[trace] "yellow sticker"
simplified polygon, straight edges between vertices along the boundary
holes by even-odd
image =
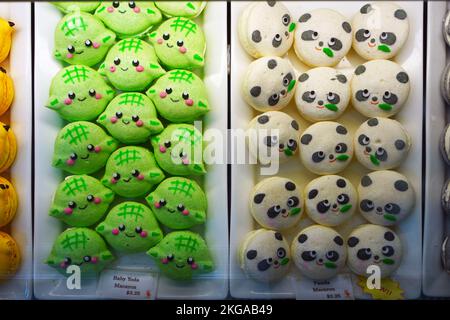
[[[367,286],[367,279],[360,276],[359,279],[358,285],[362,288],[364,293],[371,295],[373,299],[378,300],[405,300],[403,295],[404,291],[400,288],[400,286],[398,282],[388,278],[380,280],[380,288],[369,289]]]

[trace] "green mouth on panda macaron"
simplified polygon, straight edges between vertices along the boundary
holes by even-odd
[[[378,107],[383,110],[385,111],[389,111],[392,110],[392,105],[385,103],[380,103],[382,104],[378,104]]]
[[[374,165],[378,166],[380,165],[380,161],[376,158],[377,157],[371,154],[370,155],[370,160]]]
[[[384,264],[391,265],[392,265],[396,262],[392,259],[386,258],[387,259],[383,259],[382,261]]]
[[[325,104],[325,108],[326,108],[331,111],[337,112],[339,110],[337,106],[335,105],[337,104]]]
[[[333,52],[330,48],[326,47],[327,48],[323,48],[322,52],[323,51],[327,56],[331,58],[334,57],[334,53]]]
[[[337,267],[335,263],[329,262],[325,262],[324,264],[326,268],[332,269],[336,269]]]
[[[301,212],[301,208],[292,208],[294,209],[290,210],[290,216],[294,216],[300,213]]]
[[[398,220],[397,219],[394,215],[388,214],[384,214],[383,217],[385,219],[389,221],[390,221],[394,222]]]
[[[387,53],[390,53],[391,51],[390,47],[386,45],[379,45],[377,49],[380,51]]]
[[[288,92],[292,91],[292,90],[295,86],[296,80],[292,79],[294,80],[291,80],[288,86],[287,91]]]
[[[296,26],[296,24],[295,23],[291,23],[289,26],[289,32],[293,32],[295,30]]]
[[[336,160],[341,161],[347,161],[349,158],[349,156],[345,154],[342,154],[338,156],[337,155]]]
[[[347,204],[343,206],[340,210],[341,213],[345,213],[351,209],[352,207],[352,205],[351,204]]]

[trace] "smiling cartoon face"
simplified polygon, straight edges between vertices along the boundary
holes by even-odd
[[[263,112],[273,110],[279,110],[287,106],[294,95],[294,91],[296,83],[295,76],[295,71],[288,60],[276,57],[263,57],[251,63],[248,68],[245,76],[243,80],[243,86],[242,90],[245,101],[257,110]]]
[[[118,89],[124,91],[143,91],[150,85],[152,81],[165,73],[159,64],[153,47],[140,39],[134,38],[129,38],[119,42],[109,51],[104,63],[100,66],[99,70],[100,74],[105,75],[112,84]]]
[[[63,69],[53,78],[50,90],[50,95],[46,107],[56,111],[64,119],[68,121],[88,121],[94,119],[103,111],[114,96],[114,91],[95,70],[85,66],[77,65],[69,66]]]
[[[294,32],[296,25],[289,11],[281,2],[271,1],[255,2],[249,5],[240,16],[238,29],[239,33],[239,38],[244,49],[252,56],[256,58],[264,56],[282,56],[291,48],[294,38]]]
[[[162,240],[163,234],[153,214],[149,208],[142,204],[135,202],[123,202],[112,209],[108,214],[105,221],[99,224],[96,229],[106,240],[108,244],[116,250],[122,252],[130,253],[143,252],[148,250]]]
[[[194,126],[186,124],[174,124],[168,126],[160,135],[152,137],[151,142],[154,149],[156,161],[162,169],[173,175],[188,175],[193,174],[198,175],[202,175],[206,173],[205,167],[203,163],[203,135]]]
[[[195,74],[189,71],[183,70],[173,70],[168,72],[156,81],[156,82],[146,93],[154,103],[160,115],[169,121],[177,123],[182,122],[191,122],[205,115],[210,109],[206,88],[202,80]]]
[[[163,65],[170,69],[190,69],[203,67],[204,63],[206,46],[205,37],[201,28],[194,22],[186,18],[180,17],[175,17],[166,21],[159,26],[157,30],[149,35],[149,39],[152,44],[159,59]]]
[[[158,120],[155,108],[151,100],[143,94],[139,93],[122,93],[114,98],[108,106],[103,114],[98,118],[97,122],[106,128],[109,133],[115,138],[124,143],[143,143],[147,141],[151,135],[156,134],[162,131],[163,127],[162,123]]]
[[[286,275],[289,270],[291,256],[289,246],[287,242],[283,237],[281,233],[269,230],[261,229],[249,233],[241,247],[240,254],[240,261],[241,267],[248,276],[256,280],[263,282],[270,282],[278,280]]]
[[[79,121],[67,125],[60,131],[56,139],[55,143],[53,159],[52,163],[54,167],[64,170],[73,174],[88,174],[96,172],[104,166],[110,155],[113,151],[117,149],[118,145],[117,141],[110,137],[98,126],[89,122]]]
[[[110,48],[114,44],[116,36],[112,31],[106,29],[100,21],[90,14],[77,11],[64,16],[58,24],[56,28],[54,37],[55,41],[55,49],[54,54],[56,59],[61,60],[69,64],[80,64],[88,66],[92,66],[97,64],[102,61]]]
[[[17,195],[15,190],[13,186],[6,178],[0,177],[0,227],[6,226],[10,222],[11,222],[15,215],[17,210],[18,201],[17,200]]]
[[[297,224],[301,218],[303,206],[303,199],[300,191],[294,182],[288,179],[279,177],[271,177],[263,180],[255,186],[250,197],[250,209],[253,216],[258,223],[264,227],[269,229],[280,230],[287,229]]]
[[[124,147],[115,151],[110,157],[106,165],[105,175],[101,181],[104,185],[112,189],[115,193],[124,197],[140,197],[148,193],[153,186],[164,179],[164,175],[157,165],[154,157],[152,153],[143,147]]]
[[[195,225],[205,223],[206,217],[207,199],[202,189],[195,181],[180,177],[173,177],[165,180],[159,185],[154,192],[149,195],[146,199],[152,210],[155,214],[157,219],[164,225],[172,229],[188,229]]]
[[[262,163],[271,162],[285,162],[293,156],[297,152],[299,140],[299,126],[296,120],[283,112],[275,111],[269,111],[253,119],[250,123],[248,131],[250,152]],[[257,148],[251,147],[250,146],[257,146]]]
[[[411,145],[410,137],[405,128],[400,123],[395,120],[384,118],[372,118],[362,124],[355,133],[354,143],[356,156],[359,162],[367,168],[373,170],[391,169],[400,166],[407,156]]]
[[[67,13],[76,11],[91,12],[95,11],[100,4],[100,2],[98,1],[54,1],[56,2],[51,2],[54,6],[61,10],[63,13]]]
[[[405,176],[393,171],[376,171],[363,176],[358,187],[359,201],[359,207],[362,214],[369,222],[380,225],[389,226],[395,225],[409,215],[414,207],[415,201],[414,191],[411,184]]]
[[[194,18],[200,15],[206,5],[206,1],[158,1],[154,3],[158,9],[161,10],[164,16],[170,17],[177,16],[189,18]]]
[[[339,63],[346,55],[351,48],[352,36],[352,29],[350,24],[343,15],[333,10],[327,9],[317,9],[303,15],[299,18],[295,38],[294,48],[297,55],[303,62],[310,66],[333,66]]]
[[[305,131],[301,137],[300,152],[301,159],[306,168],[312,172],[318,174],[334,174],[343,170],[350,162],[353,156],[353,143],[352,138],[347,129],[342,125],[336,122],[324,121],[312,125]]]
[[[50,209],[49,215],[61,220],[70,226],[79,227],[88,227],[98,222],[105,214],[114,198],[114,193],[109,189],[105,187],[96,179],[86,175],[80,175],[76,176],[69,176],[59,185],[57,190],[53,199],[53,203]]]
[[[398,113],[405,103],[408,97],[410,90],[409,76],[401,66],[391,61],[385,60],[373,60],[357,67],[351,83],[352,91],[352,104],[359,112],[368,117],[389,117]]]
[[[365,4],[354,17],[352,24],[354,28],[353,45],[354,50],[362,57],[367,60],[378,59],[389,59],[395,56],[403,46],[407,39],[409,31],[409,23],[406,11],[402,9],[397,5],[393,3],[384,2],[380,3]]]
[[[357,192],[353,185],[345,178],[335,175],[327,175],[313,180],[305,187],[306,206],[306,210],[309,217],[317,223],[326,226],[336,226],[341,224],[350,219],[354,213],[357,206]]]
[[[200,235],[189,231],[180,231],[167,234],[161,242],[149,250],[148,254],[153,258],[163,274],[173,279],[180,280],[188,280],[197,275],[213,271],[214,267],[213,261],[206,243]]]
[[[385,278],[391,275],[400,265],[402,256],[402,247],[400,239],[393,231],[388,228],[376,225],[369,224],[360,226],[351,233],[347,241],[348,249],[348,265],[353,272],[362,276],[368,276],[367,272],[367,268],[372,265],[376,265],[380,268],[381,278]]]
[[[66,269],[72,265],[78,265],[83,274],[90,273],[98,273],[104,269],[114,258],[112,254],[108,249],[103,239],[95,231],[85,228],[70,228],[61,233],[56,239],[51,252],[46,262],[49,265],[55,268],[64,275],[67,276]]]
[[[340,272],[345,266],[347,254],[347,249],[340,234],[330,228],[317,225],[314,225],[303,230],[299,233],[292,243],[291,248],[291,252],[296,266],[298,267],[302,274],[313,280],[324,280],[332,278]]]
[[[152,1],[114,1],[112,2],[102,2],[102,3],[95,12],[95,16],[102,20],[106,26],[117,34],[119,38],[124,38],[143,35],[148,31],[156,24],[162,20],[161,12],[157,9]]]
[[[321,67],[307,71],[299,76],[299,84],[295,94],[295,100],[297,108],[301,115],[308,120],[314,122],[328,120],[334,120],[340,117],[346,109],[350,100],[350,84],[345,75],[341,74],[333,68],[325,67]]]

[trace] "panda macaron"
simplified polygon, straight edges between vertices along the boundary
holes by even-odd
[[[315,123],[306,129],[300,139],[300,157],[304,166],[310,171],[320,175],[335,174],[345,169],[351,161],[353,156],[353,140],[351,135],[348,131],[346,127],[339,123],[328,121],[324,121]]]
[[[366,117],[390,117],[396,114],[401,110],[408,98],[410,90],[410,83],[408,74],[401,66],[394,62],[387,60],[372,60],[356,67],[351,83],[352,92],[351,97],[354,108]]]
[[[366,277],[369,275],[368,270],[368,266],[377,266],[380,268],[381,278],[389,277],[400,265],[402,257],[402,244],[397,234],[388,228],[381,226],[370,224],[358,226],[349,236],[347,242],[348,249],[347,262],[349,267],[355,274]]]
[[[246,52],[255,58],[266,56],[282,56],[291,48],[294,38],[294,31],[296,26],[295,22],[287,8],[281,2],[271,1],[261,1],[259,2],[254,2],[248,5],[241,15],[238,22],[238,34],[240,42]]]
[[[298,81],[298,86],[295,92],[295,100],[297,108],[301,115],[306,119],[312,122],[330,120],[334,120],[340,117],[346,109],[349,103],[351,94],[350,83],[345,75],[334,69],[329,67],[319,67],[307,71],[299,76]]]
[[[294,95],[294,91],[296,84],[296,76],[295,71],[289,60],[273,56],[271,57],[264,57],[254,61],[249,65],[246,73],[243,79],[242,92],[244,100],[255,109],[262,112],[279,110],[287,106]]]
[[[362,165],[371,170],[381,170],[392,169],[400,166],[407,157],[411,144],[411,139],[409,134],[403,126],[398,121],[387,118],[371,118],[363,123],[357,130],[354,137],[355,153],[357,159]]]
[[[342,271],[346,264],[347,252],[347,248],[341,235],[333,229],[326,227],[317,225],[313,225],[301,231],[294,239],[291,245],[291,250],[292,258],[296,266],[304,276],[314,280],[326,280],[332,278]]]
[[[301,191],[293,181],[289,179],[281,177],[271,177],[263,180],[254,187],[250,197],[250,210],[253,217],[259,224],[265,228],[275,230],[283,230],[288,229],[297,225],[303,213],[303,200]]]
[[[357,207],[358,199],[356,188],[345,178],[335,175],[326,175],[312,180],[305,188],[305,206],[308,216],[315,222],[321,225],[328,226],[337,226],[349,220],[353,215]]]
[[[346,56],[351,47],[352,39],[352,27],[345,17],[336,11],[329,9],[317,9],[304,14],[299,18],[297,28],[295,35],[294,48],[297,55],[300,60],[309,66],[313,67],[324,66],[335,66]]]
[[[406,11],[397,5],[391,2],[375,2],[370,4],[366,4],[360,8],[359,12],[353,18],[352,24],[354,31],[352,47],[363,58],[367,60],[380,59],[389,59],[396,56],[408,38],[409,30],[409,23]]]
[[[289,245],[281,233],[264,229],[259,229],[248,233],[241,246],[239,255],[240,259],[240,265],[247,276],[261,282],[272,282],[280,279],[288,273],[291,262],[291,258]]]
[[[385,170],[381,171],[375,171],[363,176],[358,187],[359,207],[361,214],[371,223],[386,226],[392,226],[397,224],[408,216],[414,207],[415,203],[415,194],[412,186],[408,179],[403,175],[394,171]]]

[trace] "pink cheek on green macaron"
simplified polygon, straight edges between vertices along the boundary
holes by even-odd
[[[92,46],[93,46],[94,49],[98,49],[100,46],[100,44],[96,42],[94,42]]]
[[[159,150],[161,153],[165,153],[166,152],[166,148],[163,146],[159,146]]]
[[[169,260],[167,258],[163,258],[162,260],[161,258],[161,263],[164,264],[168,264]]]
[[[71,159],[68,159],[66,162],[66,163],[68,166],[72,166],[75,165],[75,160]]]
[[[189,159],[183,159],[182,162],[183,165],[189,165]]]
[[[198,267],[199,266],[195,263],[194,263],[192,264],[191,265],[191,269],[196,270]]]
[[[157,43],[161,45],[162,43],[163,45],[163,39],[162,38],[158,38],[157,41]]]
[[[119,230],[115,228],[115,229],[112,230],[112,234],[114,235],[118,235],[119,234]]]
[[[184,46],[180,47],[179,48],[179,52],[183,54],[184,54],[188,51],[187,50]]]
[[[67,266],[65,262],[66,261],[64,261],[60,263],[60,267],[64,269],[68,268],[67,267]]]
[[[137,128],[138,127],[142,127],[144,124],[142,120],[138,120],[136,123]]]
[[[114,179],[116,178],[111,178],[110,182],[113,184],[117,184],[118,180]]]
[[[133,10],[134,12],[138,14],[139,12],[140,14],[141,10],[140,8],[136,6]]]
[[[140,65],[136,67],[136,71],[139,72],[143,72],[144,71],[144,67]]]
[[[67,105],[71,105],[73,101],[74,100],[69,99],[71,98],[67,98],[64,100],[64,104]]]
[[[71,208],[66,208],[65,207],[64,212],[66,215],[71,215],[73,213],[73,209]]]
[[[97,153],[100,153],[102,150],[101,146],[95,146],[94,150],[96,154]]]
[[[188,106],[193,106],[194,102],[192,99],[187,99],[186,101],[185,99],[185,104]]]
[[[114,8],[110,6],[110,7],[107,8],[107,10],[109,13],[113,13],[114,12]]]
[[[102,95],[99,93],[98,92],[95,96],[95,99],[98,100],[102,99]]]
[[[110,72],[113,73],[117,70],[116,69],[115,66],[111,66],[109,69]]]
[[[149,234],[145,231],[142,231],[140,234],[140,235],[142,238],[146,238],[148,235]]]
[[[143,174],[139,174],[137,178],[137,179],[141,181],[145,179],[143,178],[145,178]]]
[[[165,91],[161,91],[159,94],[160,98],[163,99],[167,97],[167,93]]]
[[[154,204],[155,208],[159,209],[161,206],[159,202],[155,202]]]
[[[96,256],[92,257],[90,262],[94,264],[96,264],[98,261],[98,257],[94,257]]]
[[[74,55],[71,53],[69,53],[65,56],[69,59],[72,59]]]
[[[97,196],[94,200],[94,204],[100,204],[102,201],[102,199],[98,197]]]
[[[114,124],[117,123],[118,119],[115,117],[111,117],[110,120],[110,122]]]
[[[185,216],[189,215],[190,211],[189,213],[189,210],[186,209],[182,211],[182,214]]]

